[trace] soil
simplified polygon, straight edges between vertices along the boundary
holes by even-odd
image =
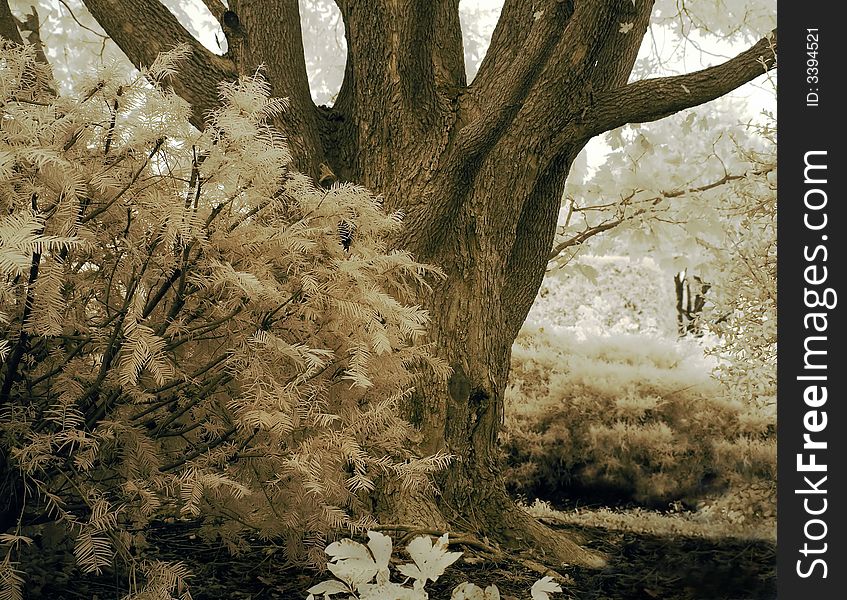
[[[584,545],[604,553],[609,559],[607,567],[601,570],[567,567],[558,570],[567,580],[561,584],[565,593],[552,595],[551,600],[769,600],[776,598],[776,549],[772,543],[732,538],[712,539],[637,534],[592,527],[561,527]],[[279,568],[279,556],[260,550],[232,557],[223,548],[199,542],[187,529],[171,526],[161,528],[155,536],[161,559],[186,561],[194,573],[191,582],[193,600],[262,600],[305,599],[307,587],[328,578],[326,574]],[[496,583],[504,600],[527,599],[532,584],[541,575],[511,559],[498,562],[476,558],[471,549],[464,549],[465,557],[451,567],[438,581],[426,587],[432,600],[448,600],[453,587],[464,581],[470,581],[482,587]],[[106,600],[121,598],[125,592],[126,576],[110,575],[82,577],[68,568],[44,567],[42,554],[32,565],[20,565],[29,571],[29,598]]]

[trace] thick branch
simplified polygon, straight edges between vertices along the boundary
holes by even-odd
[[[353,179],[377,191],[398,199],[406,194],[399,189],[415,187],[417,181],[432,177],[431,160],[447,146],[455,116],[455,102],[465,85],[461,31],[458,14],[458,0],[402,0],[395,2],[380,0],[357,0],[353,2],[338,2],[344,21],[348,52],[344,80],[333,108],[333,128],[325,139],[332,161],[339,166],[338,174],[341,179]]]
[[[630,3],[617,0],[596,1],[579,3],[544,67],[529,92],[527,101],[514,126],[520,131],[537,130],[539,122],[544,124],[544,129],[540,134],[542,148],[561,130],[577,111],[575,106],[589,104],[603,69],[599,61],[605,49],[620,35],[618,22],[629,17],[632,10]],[[605,56],[606,59],[617,60],[615,56]]]
[[[532,10],[527,10],[526,0],[505,0],[488,48],[480,65],[473,84],[474,88],[482,91],[495,89],[504,72],[523,48],[534,22]]]
[[[348,51],[347,70],[336,107],[348,113],[352,110],[369,121],[369,104],[379,108],[387,127],[400,126],[408,115],[413,114],[419,120],[431,120],[437,105],[436,92],[464,84],[464,74],[461,33],[458,15],[458,0],[401,0],[393,2],[359,0],[355,2],[337,2],[343,14]]]
[[[176,92],[192,105],[192,125],[202,128],[205,114],[217,105],[218,99],[217,87],[220,81],[234,78],[236,74],[234,66],[231,62],[214,54],[201,45],[179,22],[173,14],[157,0],[84,0],[85,5],[104,30],[127,56],[134,65],[150,65],[160,52],[169,50],[181,43],[187,43],[192,49],[191,56],[182,67],[180,76],[173,78],[172,83]]]
[[[435,89],[433,56],[436,10],[437,2],[421,2],[417,0],[402,0],[396,4],[398,9],[394,21],[397,27],[392,36],[396,40],[397,66],[396,75],[399,79],[404,110],[408,112],[420,111],[420,114],[428,114],[435,106]]]
[[[770,36],[761,40],[749,49],[726,62],[700,71],[678,76],[643,80],[599,95],[578,126],[580,134],[588,138],[616,128],[628,123],[637,123],[657,120],[685,109],[705,103],[724,95],[761,75],[776,65],[777,36],[775,29]]]
[[[627,2],[622,2],[619,26],[607,39],[597,57],[597,65],[593,72],[593,86],[595,92],[616,88],[626,84],[635,62],[644,37],[649,27],[654,0],[642,0],[631,5]]]
[[[432,56],[436,88],[452,94],[454,88],[464,88],[466,84],[466,77],[461,26],[459,16],[459,0],[441,0],[437,3],[436,10],[434,31],[435,43]]]
[[[568,6],[564,3],[555,2],[545,10],[537,12],[530,23],[522,23],[521,27],[527,31],[525,40],[519,51],[515,52],[510,64],[503,71],[492,66],[485,69],[471,86],[470,94],[479,94],[478,115],[461,130],[458,146],[463,161],[485,151],[500,138],[504,129],[517,113],[538,75],[542,71],[571,15]],[[495,49],[495,54],[510,53],[513,47],[503,40],[503,49]],[[501,35],[505,35],[504,27],[498,23]],[[496,81],[491,80],[496,70],[501,72],[496,72]],[[514,27],[519,27],[516,20]]]
[[[23,44],[23,40],[18,29],[16,20],[11,11],[7,0],[0,0],[0,37],[18,44]]]
[[[265,0],[259,1],[233,0],[228,4],[235,15],[229,15],[240,35],[238,46],[230,48],[240,73],[251,75],[260,65],[271,86],[272,96],[288,98],[289,108],[277,125],[286,134],[297,168],[317,179],[320,163],[324,161],[324,150],[319,137],[317,111],[311,96],[305,60],[298,0]],[[225,22],[224,32],[228,30]]]
[[[546,269],[547,259],[555,237],[557,215],[560,207],[559,200],[570,165],[582,147],[575,147],[551,159],[543,168],[534,186],[522,206],[516,226],[513,244],[509,252],[504,270],[506,281],[501,293],[504,309],[504,325],[508,330],[507,335],[516,336],[524,322],[542,281]]]

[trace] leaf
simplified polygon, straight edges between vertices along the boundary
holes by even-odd
[[[348,586],[341,582],[336,580],[329,580],[317,584],[311,587],[307,590],[310,599],[314,597],[315,594],[320,595],[324,595],[325,598],[330,598],[333,594],[344,593],[352,593],[352,590]]]
[[[485,600],[485,595],[482,589],[472,583],[464,582],[454,588],[451,595],[450,600]]]
[[[390,537],[379,532],[375,531],[368,531],[368,535],[369,539],[368,546],[374,559],[377,570],[376,576],[376,580],[378,584],[387,582],[389,575],[388,567],[392,551],[392,541]]]
[[[467,582],[463,582],[454,588],[450,600],[500,600],[500,596],[499,589],[493,584],[488,586],[484,590],[475,584]]]
[[[534,583],[530,591],[532,600],[549,600],[549,594],[558,592],[562,592],[561,586],[557,583],[549,576],[545,576]]]
[[[32,538],[26,536],[13,534],[4,533],[0,533],[0,544],[12,544],[23,543],[28,545],[33,542]]]
[[[415,564],[400,565],[398,569],[401,573],[418,581],[424,583],[428,580],[435,581],[452,564],[462,556],[462,552],[448,552],[447,548],[449,540],[447,532],[433,544],[431,539],[427,536],[419,536],[410,542],[407,549]]]
[[[405,587],[398,583],[390,582],[386,582],[381,584],[365,584],[359,587],[357,596],[359,600],[427,600],[428,596],[426,592],[421,589],[413,589]]]
[[[360,585],[371,581],[377,573],[378,568],[367,548],[361,544],[349,539],[343,539],[329,545],[325,551],[331,558],[326,567],[339,579],[350,585],[355,590]]]
[[[628,22],[624,23],[620,23],[619,33],[624,34],[628,33],[629,31],[633,29],[634,25],[635,24],[631,22]]]

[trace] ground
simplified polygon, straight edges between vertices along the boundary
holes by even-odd
[[[604,600],[769,600],[776,598],[775,544],[759,540],[651,535],[584,526],[561,526],[584,545],[608,555],[608,566],[601,570],[568,567],[558,570],[565,578],[562,594],[555,594],[551,599]],[[194,600],[264,600],[305,599],[307,587],[327,578],[326,574],[279,568],[279,556],[260,549],[234,557],[218,545],[202,543],[185,526],[158,526],[152,539],[162,558],[187,562],[193,571],[192,594]],[[541,575],[512,560],[497,562],[475,560],[472,550],[466,550],[464,559],[455,564],[436,582],[427,587],[433,600],[447,600],[453,587],[466,580],[483,587],[493,583],[497,585],[504,600],[528,598],[531,585]],[[125,592],[125,578],[114,574],[78,579],[80,574],[43,563],[47,557],[42,555],[30,569],[31,580],[36,585],[28,597],[61,600],[120,598]]]

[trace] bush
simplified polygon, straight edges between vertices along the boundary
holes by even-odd
[[[165,55],[135,80],[121,83],[101,73],[79,98],[53,97],[48,74],[28,49],[4,47],[0,58],[0,353],[4,362],[0,390],[0,478],[5,556],[0,577],[9,590],[20,586],[15,549],[29,541],[27,524],[57,520],[75,541],[76,560],[85,572],[100,572],[116,553],[150,575],[162,598],[179,587],[183,571],[139,560],[134,552],[144,545],[144,525],[157,518],[191,518],[206,523],[202,535],[221,538],[237,551],[249,535],[283,539],[290,559],[323,562],[323,547],[339,530],[362,531],[372,524],[365,495],[381,476],[404,478],[410,485],[425,484],[425,475],[446,462],[444,456],[416,459],[404,449],[412,432],[395,410],[421,370],[446,372],[421,341],[428,316],[410,302],[434,272],[404,252],[387,250],[387,236],[401,226],[399,216],[382,212],[380,200],[352,184],[320,189],[290,167],[285,143],[265,122],[284,108],[257,77],[221,85],[222,104],[201,134],[187,126],[189,107],[164,85],[184,49]]]
[[[710,378],[710,366],[697,346],[684,341],[621,334],[579,341],[574,333],[564,329],[554,331],[525,327],[513,348],[511,383],[506,392],[506,420],[501,442],[507,465],[506,482],[518,492],[554,499],[569,495],[609,497],[656,507],[681,499],[692,503],[731,485],[754,481],[771,487],[777,476],[774,417],[740,400],[727,399],[719,383]]]
[[[676,331],[675,294],[671,274],[666,273],[648,258],[638,260],[623,256],[603,256],[579,255],[564,267],[548,273],[545,277],[538,296],[527,318],[528,322],[542,325],[572,328],[578,332],[580,338],[618,333],[642,333],[673,336]]]

